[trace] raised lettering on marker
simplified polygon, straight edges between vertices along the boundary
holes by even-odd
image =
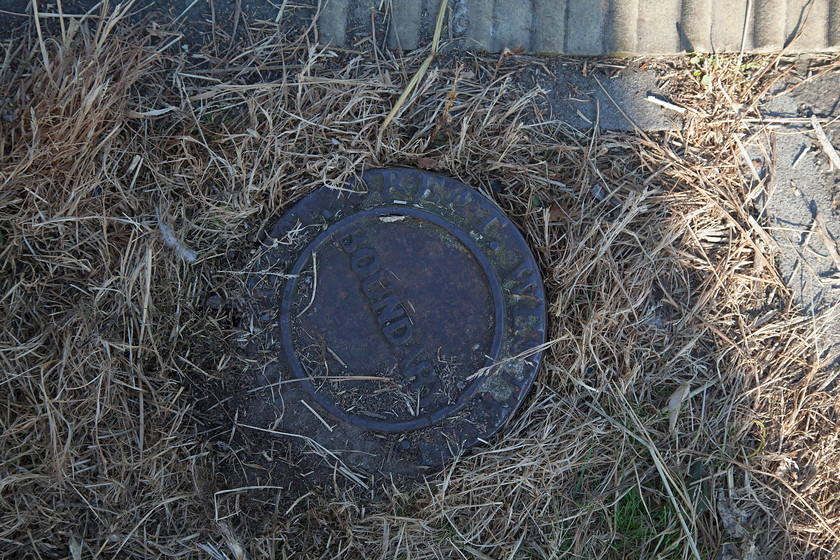
[[[364,246],[367,237],[363,231],[356,230],[339,239],[342,250],[350,255],[350,268],[360,278],[362,291],[368,300],[370,308],[374,315],[380,331],[386,340],[392,345],[401,346],[409,343],[413,333],[413,325],[407,314],[405,307],[393,291],[383,272],[378,254],[372,247]],[[428,360],[417,361],[425,350],[422,346],[413,346],[408,357],[401,361],[402,375],[412,380],[411,387],[416,390],[425,385],[434,386],[438,381],[432,363]]]

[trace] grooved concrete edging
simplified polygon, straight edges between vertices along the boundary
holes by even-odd
[[[787,47],[790,52],[840,50],[840,0],[450,0],[447,33],[451,38],[462,38],[466,47],[495,52],[508,48],[535,53],[581,55],[630,54],[674,54],[683,52],[772,52]],[[412,50],[428,43],[433,33],[434,14],[438,11],[441,0],[323,0],[318,25],[320,41],[340,47],[352,44],[355,36],[365,31],[348,26],[348,17],[365,12],[384,13],[389,29],[388,44],[393,48]]]

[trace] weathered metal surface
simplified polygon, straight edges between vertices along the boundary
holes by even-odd
[[[450,179],[414,169],[371,170],[341,190],[320,189],[298,203],[273,226],[247,280],[253,303],[251,356],[262,362],[251,384],[263,396],[252,400],[247,414],[277,432],[310,438],[349,465],[390,474],[410,474],[440,465],[446,458],[494,435],[522,402],[538,368],[545,335],[545,302],[538,268],[524,240],[500,209],[477,191]]]

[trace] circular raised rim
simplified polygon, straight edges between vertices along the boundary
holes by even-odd
[[[403,215],[432,223],[451,235],[464,245],[480,265],[489,284],[494,306],[494,322],[495,330],[491,347],[485,362],[485,367],[493,363],[498,355],[504,331],[504,308],[501,299],[501,287],[490,262],[474,241],[463,231],[439,216],[419,209],[394,206],[382,206],[352,214],[330,226],[309,243],[301,253],[290,272],[291,276],[296,279],[302,271],[312,255],[320,245],[357,221],[367,218],[373,218],[389,215]],[[315,388],[297,358],[291,336],[291,310],[292,292],[297,285],[297,281],[289,281],[285,285],[281,301],[280,322],[282,341],[292,371],[310,396],[331,413],[342,420],[363,428],[384,432],[405,432],[430,427],[468,405],[482,384],[481,378],[474,379],[460,394],[455,404],[443,407],[409,421],[393,422],[370,420],[341,410]]]
[[[336,188],[317,188],[288,208],[262,236],[262,251],[247,280],[253,299],[251,332],[260,333],[260,349],[277,353],[277,366],[263,365],[255,374],[255,383],[272,385],[280,376],[279,390],[265,395],[273,403],[283,403],[285,413],[278,418],[262,405],[254,405],[257,417],[280,424],[288,433],[303,433],[342,456],[343,460],[367,470],[395,474],[421,471],[439,466],[457,452],[485,442],[505,427],[523,403],[541,365],[547,331],[547,306],[540,267],[522,233],[495,201],[482,192],[448,177],[414,168],[371,169]],[[436,218],[430,228],[445,222],[444,230],[476,257],[488,280],[494,303],[495,329],[502,328],[501,341],[489,366],[475,373],[482,382],[473,392],[472,399],[462,398],[463,408],[449,416],[435,416],[435,423],[423,422],[415,429],[386,429],[397,423],[384,422],[385,432],[369,427],[370,420],[362,419],[367,426],[359,427],[311,395],[289,363],[295,358],[294,347],[284,343],[281,331],[291,332],[292,317],[281,327],[281,309],[285,304],[288,315],[293,304],[285,287],[294,282],[287,272],[298,267],[298,274],[324,239],[319,237],[347,218],[364,213],[368,215],[408,215],[412,209]],[[331,426],[307,402],[337,422]],[[322,422],[309,425],[310,412]],[[464,235],[476,244],[463,244]],[[286,384],[284,377],[295,382]]]

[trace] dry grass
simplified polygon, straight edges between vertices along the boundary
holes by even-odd
[[[44,558],[133,557],[410,558],[715,557],[722,548],[776,555],[835,555],[840,547],[837,400],[816,349],[819,320],[800,317],[774,267],[768,238],[756,221],[735,138],[763,88],[788,65],[779,59],[755,60],[756,70],[736,67],[736,57],[719,59],[707,88],[682,60],[662,66],[690,110],[683,131],[655,135],[579,132],[545,118],[542,91],[523,91],[515,78],[530,59],[513,56],[448,58],[433,66],[380,137],[382,122],[427,53],[399,58],[364,41],[352,52],[315,47],[307,35],[288,42],[270,26],[249,29],[250,45],[228,58],[186,56],[165,29],[147,35],[112,18],[108,22],[68,26],[66,40],[33,32],[3,48],[0,138],[0,478],[0,553]],[[236,352],[207,343],[237,336],[229,319],[203,302],[237,283],[255,234],[289,204],[317,187],[335,187],[366,167],[415,164],[429,157],[440,171],[487,190],[523,229],[542,267],[550,306],[551,345],[527,405],[493,444],[459,460],[414,492],[373,498],[360,489],[315,488],[288,504],[289,489],[263,491],[272,515],[252,520],[243,504],[251,491],[227,488],[214,467],[239,456],[193,415],[202,387],[235,372]]]

